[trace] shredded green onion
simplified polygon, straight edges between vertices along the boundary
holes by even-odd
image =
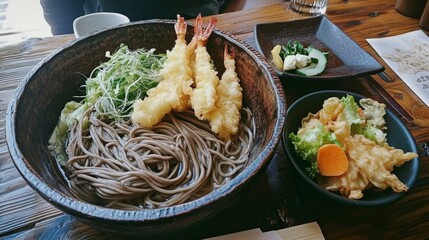
[[[155,49],[148,50],[144,49],[131,50],[122,43],[112,56],[109,51],[105,53],[109,60],[96,67],[87,79],[84,86],[86,91],[86,95],[80,103],[71,101],[67,103],[49,140],[49,150],[53,156],[59,159],[60,163],[64,165],[67,158],[64,147],[70,128],[78,121],[79,121],[86,110],[93,106],[95,110],[94,114],[102,116],[105,118],[119,122],[125,122],[129,120],[134,102],[146,96],[149,89],[155,87],[161,80],[160,71],[166,58],[166,54],[155,54]],[[84,126],[88,127],[86,123]]]
[[[85,101],[94,106],[97,113],[105,115],[109,118],[119,121],[127,120],[130,116],[133,103],[138,99],[145,98],[147,90],[156,86],[162,78],[159,73],[165,58],[165,54],[154,54],[155,49],[148,50],[144,49],[138,49],[132,52],[126,45],[122,44],[112,56],[108,51],[105,56],[111,59],[95,68],[86,82],[86,94]]]

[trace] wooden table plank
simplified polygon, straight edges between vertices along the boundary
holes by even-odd
[[[337,238],[356,239],[423,238],[429,236],[429,208],[426,203],[429,199],[429,165],[427,156],[421,157],[421,169],[418,185],[403,199],[387,206],[360,209],[337,206],[326,202],[319,197],[305,191],[307,189],[297,178],[280,145],[275,156],[265,171],[259,175],[257,179],[245,188],[236,203],[230,208],[198,226],[192,228],[192,233],[181,233],[191,238],[209,237],[254,228],[260,228],[264,231],[275,230],[316,220],[319,224],[325,237],[329,239]],[[7,151],[4,134],[5,112],[14,90],[21,80],[35,64],[56,48],[74,39],[72,35],[40,39],[30,39],[9,49],[0,49],[0,173],[0,237],[6,236],[26,239],[49,238],[87,238],[107,239],[112,237],[79,222],[50,205],[34,192],[25,182],[14,167]],[[362,0],[330,0],[327,16],[366,50],[386,66],[364,39],[371,37],[381,37],[394,35],[418,29],[418,20],[405,17],[397,13],[394,9],[395,0]],[[271,6],[219,15],[218,28],[231,33],[254,47],[253,29],[255,24],[298,19],[304,17],[293,13],[283,3]],[[416,97],[387,66],[386,73],[394,79],[392,83],[384,82],[379,76],[372,76],[416,121],[406,122],[418,142],[429,141],[429,131],[427,123],[429,109]],[[304,86],[298,83],[284,82],[288,105],[304,94],[321,89],[339,89],[352,91],[366,95],[380,101],[384,101],[376,90],[366,79],[361,78],[344,84],[327,83]]]

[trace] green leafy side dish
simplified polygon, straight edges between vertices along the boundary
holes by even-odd
[[[307,48],[297,41],[290,41],[285,45],[277,45],[273,48],[271,52],[273,60],[275,67],[281,71],[292,73],[304,76],[313,76],[321,74],[325,70],[327,62],[327,57],[328,53],[324,52],[310,46],[307,47]]]

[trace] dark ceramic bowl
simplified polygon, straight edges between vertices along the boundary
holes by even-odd
[[[175,21],[161,20],[152,20],[132,23],[108,29],[66,44],[43,60],[27,75],[18,88],[7,112],[7,142],[13,161],[25,180],[45,199],[60,209],[84,222],[107,231],[113,232],[145,235],[170,234],[213,216],[233,203],[241,189],[266,167],[280,141],[285,118],[285,97],[280,81],[264,59],[257,51],[248,47],[245,43],[226,33],[217,30],[212,33],[207,44],[207,48],[219,72],[223,73],[223,51],[225,43],[236,55],[236,66],[243,90],[244,104],[253,112],[256,125],[256,134],[255,145],[251,151],[250,162],[246,168],[226,185],[199,199],[183,204],[154,210],[130,211],[110,209],[83,202],[73,196],[54,159],[48,153],[47,142],[56,124],[63,106],[75,96],[79,94],[78,90],[85,80],[80,73],[87,75],[102,62],[107,60],[104,56],[106,51],[113,51],[123,42],[132,49],[141,48],[155,48],[162,53],[174,46],[176,37],[173,25]],[[193,28],[189,23],[187,37],[188,42],[192,38]]]
[[[340,98],[349,94],[354,96],[356,101],[364,97],[355,93],[333,90],[328,90],[311,93],[300,98],[289,107],[287,111],[285,127],[283,134],[282,142],[289,159],[295,167],[301,180],[308,184],[309,189],[318,193],[327,198],[342,204],[358,206],[374,206],[387,204],[395,201],[404,196],[407,192],[396,193],[389,189],[382,191],[364,191],[364,198],[357,200],[352,200],[333,192],[328,191],[321,187],[306,174],[305,169],[305,161],[297,155],[294,146],[289,140],[288,136],[292,132],[296,134],[301,125],[301,121],[310,112],[315,113],[321,109],[324,101],[330,97],[338,97]],[[418,150],[413,137],[405,125],[387,108],[385,117],[387,128],[387,140],[390,146],[401,149],[407,152],[418,152]],[[419,164],[418,157],[405,163],[400,167],[395,169],[393,172],[401,181],[409,187],[409,192],[414,185],[418,175],[419,169]]]

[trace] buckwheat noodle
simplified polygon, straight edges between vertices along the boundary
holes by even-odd
[[[86,201],[112,208],[132,210],[158,208],[170,206],[190,201],[205,195],[226,183],[235,176],[246,166],[253,141],[254,123],[250,109],[243,109],[239,133],[232,140],[222,141],[211,131],[208,124],[197,119],[191,111],[176,113],[171,113],[165,117],[163,121],[150,129],[134,126],[131,121],[124,123],[113,122],[107,123],[102,118],[91,116],[92,108],[89,108],[82,118],[71,130],[66,150],[69,157],[67,164],[71,171],[69,177],[72,190],[78,197]],[[86,120],[90,122],[89,128],[83,126]]]

